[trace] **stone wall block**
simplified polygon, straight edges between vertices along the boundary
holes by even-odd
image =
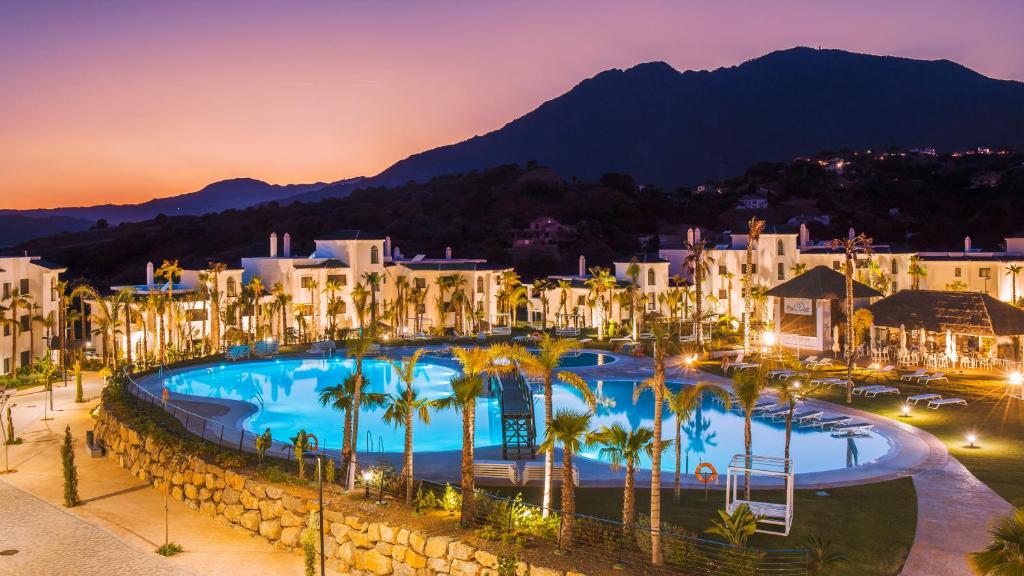
[[[432,536],[427,539],[425,547],[425,555],[430,558],[442,558],[446,556],[448,552],[448,547],[453,539],[445,536]]]

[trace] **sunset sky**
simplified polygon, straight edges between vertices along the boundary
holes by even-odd
[[[244,176],[280,183],[326,181],[376,173],[407,155],[495,129],[604,69],[663,59],[678,69],[710,69],[737,64],[770,51],[803,45],[930,59],[948,58],[993,77],[1024,80],[1024,1],[954,1],[905,0],[728,2],[646,1],[616,2],[447,1],[223,2],[65,2],[0,0],[0,209],[132,202],[193,191],[215,180]]]

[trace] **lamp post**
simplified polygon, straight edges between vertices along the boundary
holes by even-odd
[[[319,509],[318,522],[320,550],[319,554],[320,560],[320,572],[321,576],[325,576],[325,534],[324,530],[323,497],[323,481],[324,477],[323,470],[323,453],[307,452],[303,452],[303,457],[311,456],[316,459],[317,466],[317,470],[319,497]]]

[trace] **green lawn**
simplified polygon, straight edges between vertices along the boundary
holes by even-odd
[[[866,398],[854,396],[853,407],[906,422],[931,433],[944,442],[951,453],[977,477],[1011,503],[1024,504],[1024,425],[1024,401],[1009,399],[1005,394],[1005,381],[995,379],[991,376],[957,374],[950,376],[950,382],[941,382],[925,387],[894,379],[892,384],[901,388],[901,396]],[[968,407],[952,405],[933,410],[926,408],[923,403],[912,409],[910,417],[902,419],[900,409],[906,396],[927,392],[939,393],[946,397],[961,397],[968,401]],[[845,403],[845,390],[836,388],[816,396],[837,403]],[[966,438],[970,433],[977,434],[976,448],[970,448]],[[858,385],[864,382],[858,378]]]
[[[912,482],[909,478],[879,483],[828,490],[828,496],[818,496],[814,490],[798,490],[795,494],[795,514],[793,527],[789,537],[756,534],[751,545],[767,548],[803,548],[806,537],[813,534],[832,540],[833,549],[845,556],[849,561],[832,569],[828,574],[847,576],[868,574],[884,576],[899,574],[914,538],[916,525],[916,497]],[[703,491],[684,491],[680,504],[674,504],[670,485],[663,495],[663,520],[701,536],[718,509],[724,507],[724,492],[712,490],[706,501]],[[613,519],[621,518],[622,490],[613,488],[584,488],[577,491],[577,511],[581,514]],[[520,492],[527,501],[540,503],[540,488],[515,489],[507,488],[498,491],[510,496]],[[649,489],[637,490],[637,511],[642,514],[649,514]],[[777,500],[780,492],[776,491],[770,497]]]

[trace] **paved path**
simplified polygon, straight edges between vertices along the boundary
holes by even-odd
[[[21,490],[0,481],[0,516],[7,527],[0,539],[0,550],[15,553],[10,555],[0,555],[0,575],[41,576],[60,574],[83,576],[158,576],[189,575],[193,573],[171,565],[170,561],[155,554],[143,555],[111,534],[80,519]]]

